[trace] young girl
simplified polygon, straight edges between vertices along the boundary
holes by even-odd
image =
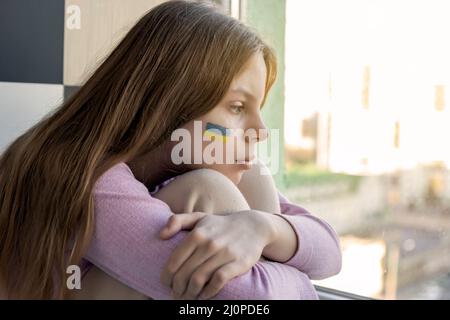
[[[339,273],[341,257],[337,235],[328,224],[279,195],[270,176],[260,174],[261,164],[251,165],[256,144],[267,136],[260,109],[276,77],[276,63],[273,53],[263,41],[239,21],[222,14],[206,3],[187,1],[169,1],[154,8],[141,18],[109,56],[72,98],[13,142],[0,158],[0,293],[7,298],[47,299],[51,298],[250,299],[313,299],[318,298],[309,279],[320,279]],[[238,135],[232,138],[241,141],[242,150],[234,149],[229,155],[235,162],[226,164],[189,161],[175,165],[173,151],[176,143],[170,139],[175,129],[185,129],[195,137],[195,123],[200,123],[204,132],[212,125],[217,128],[256,130],[256,136]],[[66,269],[70,265],[80,265],[84,272],[80,290],[68,290]],[[210,144],[202,139],[200,153]],[[196,156],[194,147],[190,159]]]

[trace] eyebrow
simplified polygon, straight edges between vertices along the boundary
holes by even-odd
[[[242,87],[237,87],[239,88],[231,89],[232,94],[233,93],[241,93],[245,95],[246,97],[255,101],[257,101],[256,97],[249,91],[246,89]]]

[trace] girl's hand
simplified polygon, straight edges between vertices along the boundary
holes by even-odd
[[[182,229],[193,229],[185,239],[183,243],[174,250],[167,263],[161,275],[162,283],[172,288],[174,299],[196,299],[201,292],[200,299],[209,299],[216,295],[229,280],[246,272],[260,259],[263,249],[274,241],[275,232],[266,216],[261,212],[252,210],[222,215],[213,215],[199,212],[193,213],[177,214],[171,217],[166,227],[161,230],[160,237],[167,240]]]

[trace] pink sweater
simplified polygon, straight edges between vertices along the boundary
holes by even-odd
[[[190,231],[181,231],[169,240],[160,240],[159,231],[164,227],[172,213],[167,204],[151,196],[145,185],[136,179],[128,166],[124,163],[120,163],[109,170],[97,181],[94,189],[95,209],[95,229],[93,239],[83,260],[85,272],[92,263],[111,276],[143,294],[154,299],[171,299],[170,288],[160,283],[160,274],[171,253],[183,240]],[[324,221],[312,215],[302,208],[291,203],[280,194],[281,214],[292,226],[296,233],[298,241],[298,250],[291,259],[284,263],[269,261],[259,261],[247,272],[229,281],[214,299],[317,299],[317,295],[310,279],[321,279],[337,274],[341,267],[341,255],[338,237],[333,229]]]

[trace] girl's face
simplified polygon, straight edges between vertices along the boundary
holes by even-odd
[[[183,128],[187,129],[191,132],[192,141],[202,139],[201,143],[197,141],[201,147],[196,150],[192,145],[191,152],[192,160],[189,169],[209,168],[221,172],[236,184],[240,182],[243,173],[251,167],[251,161],[255,159],[256,153],[256,143],[267,138],[267,129],[264,125],[260,108],[265,95],[266,75],[266,66],[262,53],[253,55],[246,64],[243,69],[233,80],[228,91],[220,102],[211,111],[197,119],[186,124]],[[222,147],[223,153],[219,163],[207,164],[204,158],[206,154],[211,154],[211,141],[203,137],[207,126],[218,126],[229,129],[232,134],[225,140],[214,142],[215,146]],[[202,163],[194,163],[194,152],[203,152],[201,157]],[[198,127],[201,122],[202,136],[195,135],[194,124],[196,120]]]

